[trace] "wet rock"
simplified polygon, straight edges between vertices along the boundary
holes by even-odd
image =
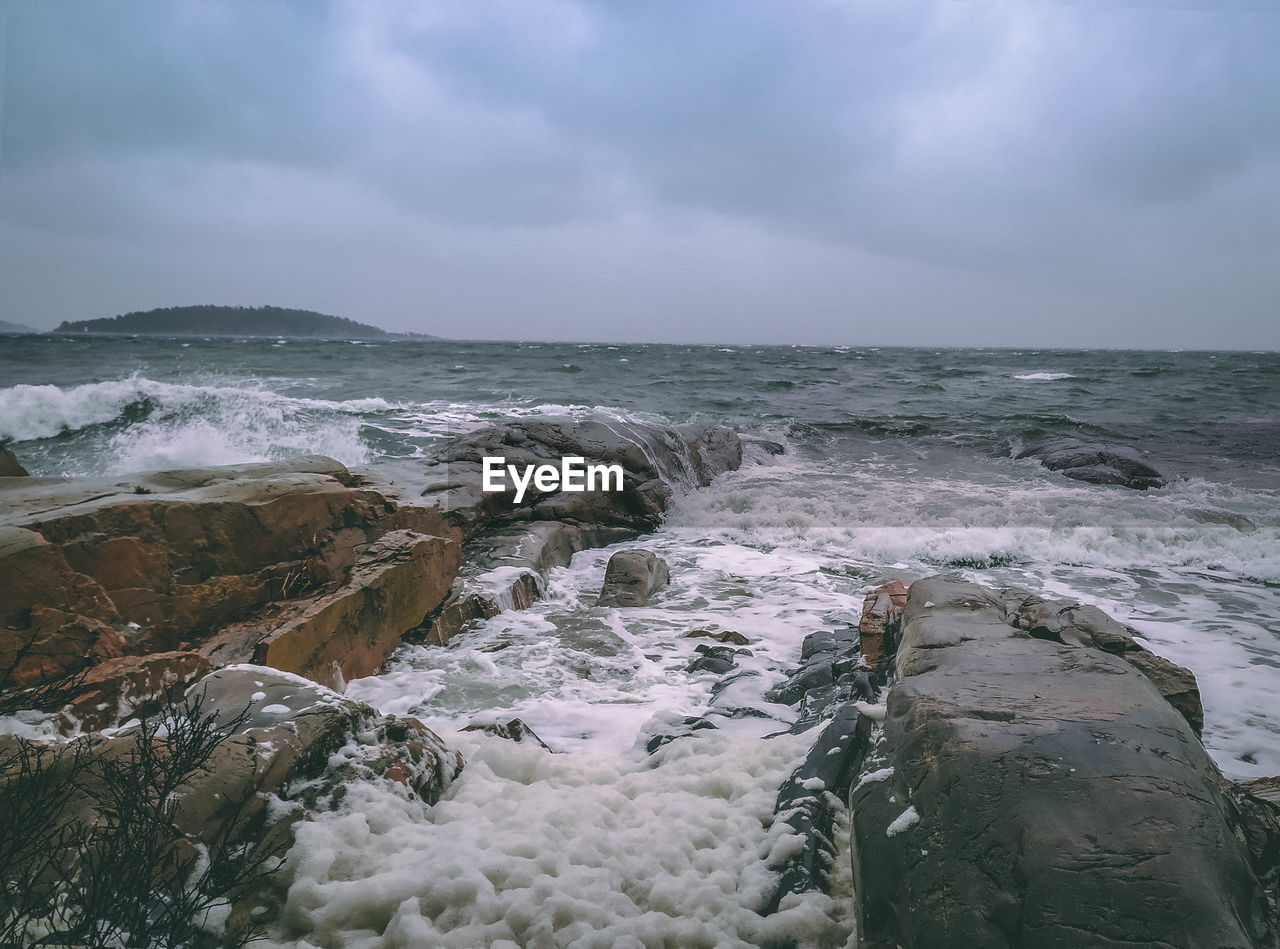
[[[0,477],[29,477],[29,473],[18,461],[16,457],[11,451],[0,445]]]
[[[442,506],[456,514],[457,522],[468,532],[467,524],[490,524],[502,518],[568,521],[591,525],[627,527],[639,533],[655,529],[674,492],[707,486],[716,475],[740,467],[742,448],[738,435],[726,427],[706,425],[662,426],[631,422],[542,418],[516,421],[474,432],[453,443],[443,454],[432,483],[423,489],[443,496]],[[518,506],[512,492],[482,493],[481,468],[484,457],[504,457],[508,465],[557,464],[565,456],[583,457],[586,464],[619,464],[625,473],[622,492],[540,492],[531,488]]]
[[[301,677],[262,667],[241,664],[211,673],[191,688],[191,695],[201,697],[204,713],[214,713],[224,725],[246,715],[235,734],[218,748],[206,771],[179,790],[176,823],[193,840],[207,842],[223,831],[226,822],[239,812],[248,836],[258,835],[272,795],[297,804],[294,819],[310,810],[334,806],[344,794],[344,785],[351,780],[383,778],[401,784],[426,803],[434,803],[463,766],[461,757],[415,718],[388,716]]]
[[[772,456],[780,456],[785,454],[786,450],[784,445],[778,442],[766,439],[754,437],[742,437],[741,440],[744,449],[754,449],[765,455]]]
[[[1161,474],[1144,461],[1140,453],[1128,447],[1091,444],[1074,439],[1057,439],[1030,447],[1019,453],[1017,458],[1036,458],[1048,469],[1061,472],[1065,477],[1098,485],[1118,485],[1141,490],[1162,487],[1167,483]]]
[[[336,590],[287,607],[267,623],[255,623],[231,628],[207,648],[219,664],[251,657],[255,663],[305,676],[313,681],[339,688],[350,679],[373,674],[401,641],[402,634],[420,624],[426,614],[443,601],[455,576],[460,557],[460,546],[451,540],[404,531],[391,531],[369,547],[350,571],[346,583]]]
[[[816,890],[830,892],[828,877],[832,860],[837,850],[833,836],[836,815],[842,810],[854,776],[860,771],[869,747],[872,723],[858,712],[852,704],[844,704],[835,713],[801,764],[781,787],[775,805],[777,818],[786,822],[804,842],[785,859],[771,868],[779,874],[779,883],[765,910],[765,915],[776,911],[787,895]]]
[[[859,633],[849,627],[843,630],[815,632],[806,636],[801,649],[802,666],[766,694],[767,700],[787,705],[799,705],[800,714],[792,731],[804,731],[831,714],[832,710],[854,699],[873,697],[876,691],[859,655]]]
[[[740,633],[730,630],[717,631],[706,629],[700,629],[686,633],[684,638],[709,638],[728,645],[745,646],[750,644],[750,640]]]
[[[504,723],[473,723],[464,727],[461,731],[479,731],[488,735],[517,742],[528,742],[537,745],[550,752],[553,750],[541,739],[520,718],[514,718]]]
[[[1204,721],[1203,709],[1197,681],[1191,671],[1147,650],[1134,639],[1135,631],[1111,618],[1097,607],[1047,599],[1020,591],[1001,591],[1000,598],[1011,610],[1010,620],[1013,625],[1028,632],[1031,636],[1068,645],[1090,647],[1119,656],[1143,673],[1173,707],[1179,711],[1198,736],[1202,733]]]
[[[1196,678],[1191,671],[1147,650],[1140,648],[1123,653],[1122,659],[1143,673],[1170,705],[1180,713],[1198,737],[1202,734],[1204,722],[1203,708]]]
[[[665,561],[649,550],[637,548],[615,552],[609,560],[597,605],[611,607],[632,607],[645,605],[653,594],[669,581],[669,572]]]
[[[750,655],[750,651],[737,649],[729,646],[712,646],[701,644],[696,647],[697,655],[687,668],[690,673],[703,672],[709,672],[719,675],[724,675],[735,669],[737,665],[737,655]]]
[[[59,715],[62,731],[98,731],[150,711],[170,697],[175,697],[211,670],[207,659],[198,653],[189,651],[175,651],[142,656],[122,656],[107,659],[89,669],[77,687],[77,694]]]
[[[877,587],[865,597],[858,628],[861,642],[861,653],[867,665],[874,670],[896,647],[896,635],[907,594],[907,587],[901,580],[892,580]]]
[[[0,652],[33,637],[52,644],[39,652],[68,657],[62,664],[48,657],[40,674],[65,674],[84,664],[85,649],[60,648],[57,640],[83,640],[89,627],[102,633],[102,623],[129,630],[120,647],[132,655],[188,649],[233,624],[260,619],[259,626],[308,597],[328,594],[347,583],[352,567],[385,535],[394,530],[436,528],[448,540],[453,530],[437,510],[398,507],[379,493],[361,488],[342,464],[315,456],[277,463],[160,472],[117,480],[32,478],[0,480]]]
[[[1261,946],[1266,924],[1260,885],[1215,768],[1187,722],[1133,665],[1103,650],[1037,639],[1015,625],[1016,614],[993,592],[963,581],[934,578],[913,583],[905,610],[896,665],[898,678],[888,694],[883,750],[894,771],[889,779],[867,783],[852,792],[854,864],[862,934],[867,941],[912,947],[1128,945]]]
[[[1224,790],[1235,805],[1255,873],[1263,883],[1266,893],[1266,911],[1273,922],[1280,918],[1280,777],[1267,777],[1237,784],[1223,780]]]
[[[718,727],[706,716],[688,716],[684,717],[667,715],[662,715],[650,720],[638,735],[637,743],[643,745],[647,753],[651,755],[667,744],[680,738],[688,737],[701,730],[712,730]]]
[[[636,536],[629,528],[583,525],[554,521],[536,521],[515,527],[505,526],[482,532],[468,541],[466,555],[457,579],[442,604],[404,638],[410,642],[443,645],[472,622],[489,618],[507,610],[525,609],[542,598],[547,572],[555,567],[568,565],[573,555],[581,550],[613,544]]]

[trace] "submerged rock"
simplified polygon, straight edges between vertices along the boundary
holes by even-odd
[[[1027,448],[1015,457],[1037,459],[1049,470],[1058,471],[1068,478],[1098,485],[1118,485],[1141,490],[1162,487],[1167,483],[1165,478],[1155,469],[1145,462],[1138,452],[1128,447],[1091,444],[1074,439],[1057,439]]]
[[[622,607],[644,606],[654,593],[669,581],[669,572],[666,562],[651,551],[639,547],[615,552],[609,559],[602,588],[597,602],[597,606]]]
[[[867,943],[905,947],[1139,945],[1262,946],[1267,924],[1261,887],[1217,771],[1189,724],[1134,665],[1100,647],[1034,637],[1018,620],[1048,631],[1053,625],[1036,603],[1025,611],[987,589],[957,580],[934,578],[913,583],[903,617],[895,683],[888,694],[883,750],[892,777],[863,784],[852,793],[854,865],[861,929]]]
[[[504,723],[489,722],[485,723],[477,722],[465,726],[461,731],[479,731],[488,735],[520,743],[528,742],[537,745],[550,752],[552,750],[528,725],[518,718],[514,718]]]

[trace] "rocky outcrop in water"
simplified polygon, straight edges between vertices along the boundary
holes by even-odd
[[[1073,439],[1057,439],[1033,446],[1019,453],[1016,458],[1036,458],[1049,470],[1057,471],[1071,479],[1099,485],[1118,485],[1140,490],[1163,487],[1167,480],[1145,461],[1137,451],[1128,447],[1092,444]]]
[[[374,672],[410,630],[428,641],[443,642],[468,620],[526,605],[541,594],[543,574],[585,547],[613,543],[654,527],[673,492],[698,487],[741,462],[737,437],[728,429],[553,420],[530,420],[475,432],[446,449],[440,461],[393,464],[354,472],[326,457],[103,479],[14,478],[0,481],[0,666],[13,666],[12,683],[20,687],[86,670],[88,678],[64,720],[90,728],[103,727],[211,668],[252,661],[333,686]],[[546,462],[567,453],[624,467],[622,492],[532,493],[517,505],[509,493],[483,493],[478,460],[489,451],[517,460]]]
[[[655,593],[669,581],[669,570],[665,561],[650,550],[637,548],[615,552],[608,561],[602,588],[597,602],[597,606],[620,607],[644,606]]]
[[[265,824],[269,804],[279,801],[294,818],[337,803],[350,780],[389,780],[430,805],[462,766],[462,760],[415,718],[384,716],[339,694],[345,680],[374,673],[408,632],[442,643],[470,618],[527,605],[542,594],[544,573],[586,547],[614,543],[653,528],[675,492],[697,487],[741,462],[738,438],[728,429],[545,420],[485,430],[454,444],[437,463],[403,462],[354,472],[327,458],[100,479],[0,478],[0,696],[12,709],[26,697],[46,703],[66,730],[92,733],[78,742],[106,762],[168,739],[135,724],[106,740],[95,732],[189,697],[227,729],[206,766],[157,802],[191,865],[201,846],[216,839],[219,853],[239,839],[261,848],[289,834],[290,819]],[[547,461],[569,454],[623,466],[623,490],[578,493],[534,492],[522,499],[482,491],[478,459],[491,450],[512,460]],[[0,787],[23,796],[24,760],[41,760],[47,751],[7,735],[0,742]],[[539,742],[517,719],[498,728],[516,740]],[[233,915],[242,919],[256,907],[237,903]],[[145,795],[146,775],[129,777]],[[92,813],[74,817],[93,825]]]
[[[29,473],[19,462],[15,455],[5,447],[0,446],[0,477],[28,477]]]
[[[854,822],[854,864],[864,946],[940,947],[1105,946],[1251,947],[1264,945],[1269,926],[1259,868],[1246,846],[1243,822],[1193,728],[1138,665],[1125,660],[1130,651],[1123,629],[1090,608],[1055,609],[1018,591],[1004,595],[958,580],[934,578],[913,583],[905,606],[881,748],[850,800]]]

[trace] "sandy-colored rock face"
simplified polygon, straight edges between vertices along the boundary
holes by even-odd
[[[4,481],[0,494],[0,659],[6,668],[19,648],[31,646],[12,678],[20,686],[127,655],[202,653],[205,666],[252,658],[263,640],[261,660],[330,684],[373,672],[408,630],[441,602],[459,564],[458,533],[434,507],[398,505],[378,492],[358,486],[344,467],[328,459],[305,458],[286,463],[161,473],[113,482],[31,478]],[[145,700],[143,681],[162,681],[135,664],[118,671],[131,680],[116,688],[104,682],[111,665],[94,675],[88,691],[111,693],[84,697],[70,714],[100,728],[103,708],[124,710],[129,698]],[[240,632],[237,649],[216,650],[229,640],[228,629]],[[185,660],[183,677],[194,673],[196,664]]]
[[[404,633],[419,624],[427,613],[443,601],[456,575],[461,557],[460,545],[452,541],[409,531],[397,531],[387,534],[369,548],[354,565],[346,583],[339,589],[285,610],[258,641],[251,657],[259,664],[305,676],[311,680],[339,689],[345,681],[373,674],[400,642]]]

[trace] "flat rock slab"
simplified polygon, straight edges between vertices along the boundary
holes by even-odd
[[[981,586],[934,577],[913,584],[903,616],[896,682],[888,695],[882,752],[893,771],[887,779],[864,783],[850,795],[854,816],[854,867],[864,945],[915,947],[1248,947],[1269,945],[1262,892],[1216,770],[1187,722],[1137,667],[1098,648],[1039,639],[1011,624],[1009,605]]]

